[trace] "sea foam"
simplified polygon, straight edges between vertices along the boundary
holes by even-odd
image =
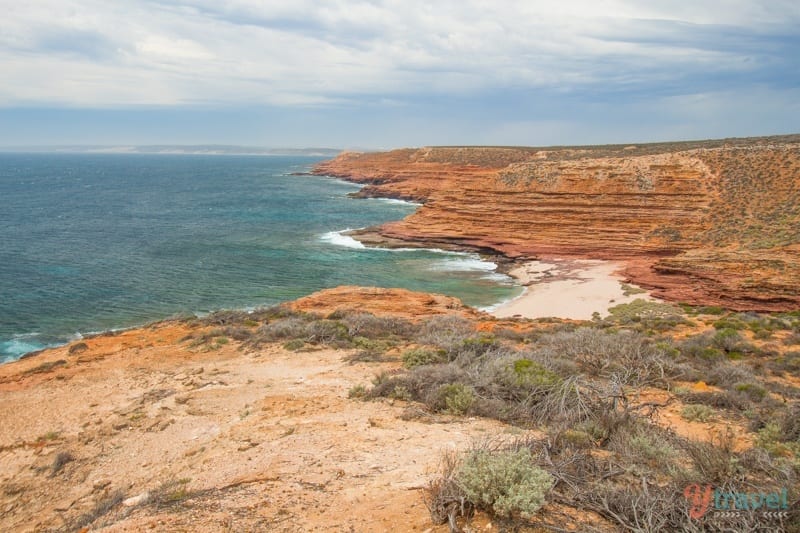
[[[349,236],[344,234],[352,229],[348,228],[344,230],[327,232],[320,237],[320,239],[335,245],[357,249],[364,249],[365,247],[362,243]]]

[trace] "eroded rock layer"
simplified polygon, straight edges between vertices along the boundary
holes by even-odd
[[[314,174],[336,176],[367,185],[358,194],[415,200],[424,204],[408,218],[381,226],[376,232],[387,241],[422,242],[492,251],[512,258],[578,257],[622,260],[628,277],[666,299],[697,304],[721,305],[740,310],[783,310],[800,308],[800,135],[704,142],[568,148],[438,147],[371,153],[346,152],[315,167]]]

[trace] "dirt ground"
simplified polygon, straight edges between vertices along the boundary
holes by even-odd
[[[306,352],[289,352],[276,345],[261,351],[245,351],[234,342],[205,351],[180,340],[188,333],[186,326],[172,323],[88,340],[84,351],[62,347],[0,368],[0,531],[100,530],[107,531],[445,531],[431,523],[422,492],[443,450],[465,448],[474,440],[520,433],[497,422],[482,419],[430,418],[401,401],[362,401],[348,398],[348,391],[357,384],[368,385],[375,374],[398,367],[397,363],[349,363],[342,358],[347,352],[326,349]],[[104,505],[121,501],[103,515]],[[492,528],[484,520],[481,529]]]

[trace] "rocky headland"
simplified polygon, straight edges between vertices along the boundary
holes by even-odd
[[[346,152],[315,167],[314,174],[335,176],[366,185],[358,194],[367,197],[387,197],[417,201],[424,204],[408,218],[353,234],[365,243],[389,245],[416,243],[481,251],[515,259],[583,258],[613,260],[623,263],[623,275],[636,284],[651,290],[654,296],[671,301],[723,306],[730,309],[769,311],[796,309],[800,302],[800,136],[618,146],[529,148],[505,147],[435,147],[371,153]]]

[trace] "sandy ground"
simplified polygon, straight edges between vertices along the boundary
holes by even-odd
[[[486,436],[512,437],[509,427],[491,420],[426,416],[404,402],[349,400],[348,391],[356,384],[368,385],[375,374],[398,367],[398,363],[349,363],[342,358],[348,353],[326,349],[307,352],[289,352],[276,345],[260,350],[243,350],[233,342],[210,351],[179,340],[187,332],[179,326],[167,325],[88,340],[89,350],[70,355],[66,346],[0,368],[0,531],[75,531],[62,528],[119,490],[127,501],[92,523],[92,530],[122,531],[447,531],[431,524],[422,491],[445,449],[463,449]],[[147,497],[158,492],[165,482],[184,480],[178,501],[164,505],[149,503]],[[49,372],[30,372],[44,362],[66,360]],[[57,471],[52,467],[59,453],[69,453],[72,459]]]
[[[590,260],[550,260],[546,262],[533,261],[512,269],[509,274],[525,287],[525,292],[517,298],[501,305],[491,311],[492,315],[501,318],[516,316],[531,318],[552,317],[589,320],[596,311],[602,316],[607,316],[609,308],[641,298],[652,299],[647,292],[625,295],[622,285],[623,278],[616,273],[622,266],[613,262]]]

